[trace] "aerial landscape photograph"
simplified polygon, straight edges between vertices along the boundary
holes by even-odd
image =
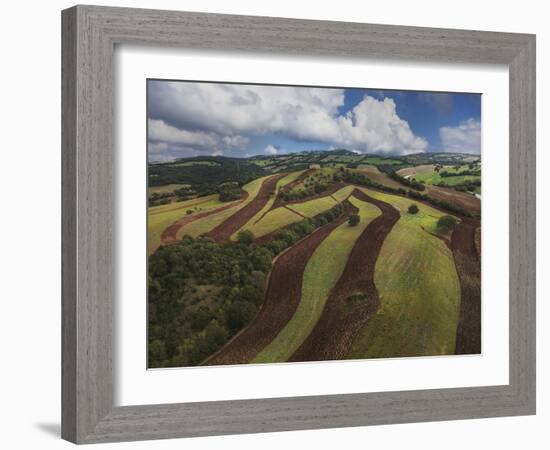
[[[476,93],[425,92],[388,89],[292,86],[148,79],[147,84],[147,361],[149,369],[200,366],[469,355],[481,354],[481,95]]]

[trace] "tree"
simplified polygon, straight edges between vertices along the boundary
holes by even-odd
[[[452,216],[448,215],[444,215],[438,220],[437,224],[437,228],[443,231],[447,231],[452,229],[457,223],[457,219],[456,219]]]
[[[249,245],[253,243],[255,238],[255,237],[252,231],[248,230],[242,230],[238,233],[237,237],[237,241],[242,244]]]
[[[233,303],[228,307],[226,318],[229,328],[233,330],[237,330],[241,328],[245,325],[249,323],[256,314],[257,310],[255,306],[251,303],[244,302],[239,300]]]
[[[351,214],[348,221],[349,226],[354,226],[358,225],[360,221],[360,217],[359,214]]]
[[[408,208],[408,212],[411,214],[417,214],[419,210],[418,206],[415,204],[411,204]]]

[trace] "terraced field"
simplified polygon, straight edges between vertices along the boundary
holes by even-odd
[[[357,199],[353,196],[348,199],[357,209],[361,219],[360,225],[352,228],[346,223],[341,224],[328,235],[311,256],[304,270],[300,303],[292,318],[272,342],[263,349],[251,362],[256,363],[262,363],[288,360],[310,333],[320,317],[322,313],[330,292],[342,274],[350,253],[356,241],[369,223],[381,214],[380,210],[371,204]]]
[[[435,165],[425,164],[399,170],[401,176],[428,177],[421,199],[393,175],[389,165],[405,165],[404,160],[373,156],[360,160],[361,155],[343,155],[355,164],[348,169],[342,157],[327,159],[326,164],[339,164],[344,168],[301,165],[301,170],[292,170],[288,159],[276,157],[251,163],[259,170],[274,164],[277,169],[244,185],[241,198],[221,203],[218,194],[148,208],[148,251],[151,263],[150,294],[157,300],[150,310],[161,317],[174,317],[166,340],[151,343],[160,366],[208,365],[426,356],[480,353],[481,345],[480,201],[471,194],[432,185]],[[453,215],[457,224],[446,229],[439,224],[441,217]],[[177,184],[156,188],[158,193],[171,192]],[[283,194],[306,190],[305,195],[289,198]],[[152,334],[163,335],[164,331],[152,327]],[[194,165],[179,161],[186,170]],[[445,182],[462,177],[444,177]],[[238,189],[230,198],[239,197]]]

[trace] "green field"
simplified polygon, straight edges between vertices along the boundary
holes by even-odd
[[[272,196],[268,201],[264,207],[254,216],[248,221],[246,225],[241,228],[243,229],[248,229],[254,225],[266,212],[270,210],[274,203],[277,196]],[[303,171],[296,171],[289,174],[279,180],[276,185],[275,191],[278,192],[282,187],[295,180]],[[231,238],[233,240],[235,240],[240,230],[239,230],[233,234]]]
[[[259,237],[274,231],[303,219],[301,216],[284,207],[279,207],[266,214],[261,220],[256,223],[249,222],[246,229],[251,230],[255,237]]]
[[[185,235],[189,235],[193,237],[197,237],[210,231],[240,209],[252,201],[257,196],[262,184],[268,177],[268,176],[251,181],[251,182],[242,187],[250,196],[243,202],[239,203],[233,207],[223,211],[190,223],[180,229],[177,234],[178,239]]]
[[[148,216],[147,251],[148,255],[152,254],[160,244],[161,233],[170,225],[186,215],[188,210],[193,210],[194,213],[218,207],[223,204],[218,199],[217,194],[181,202],[177,202],[148,208]]]
[[[345,200],[351,193],[355,188],[354,186],[347,186],[341,189],[340,189],[333,194],[331,195],[339,202],[341,202]]]
[[[309,218],[313,217],[321,212],[330,209],[338,203],[330,196],[326,196],[300,203],[297,203],[288,205],[289,209]]]
[[[335,229],[318,247],[308,262],[303,275],[302,296],[300,303],[293,317],[273,341],[250,362],[254,363],[281,362],[287,360],[296,350],[312,330],[321,315],[330,291],[338,280],[342,273],[354,243],[369,223],[380,214],[380,210],[371,204],[350,197],[350,202],[359,209],[361,220],[358,226],[352,227],[346,222]]]
[[[352,359],[450,354],[454,353],[460,298],[460,285],[454,262],[452,253],[442,240],[431,233],[436,233],[436,221],[443,213],[417,202],[420,211],[414,215],[406,212],[406,208],[415,201],[397,196],[365,190],[371,196],[390,203],[400,210],[401,217],[385,240],[375,267],[375,282],[380,296],[381,306],[375,315],[362,331],[354,343],[348,358]]]
[[[460,175],[447,177],[443,177],[437,172],[433,170],[423,170],[419,173],[415,173],[410,176],[410,178],[419,182],[423,182],[426,184],[435,184],[444,183],[451,187],[468,181],[479,180],[482,178],[478,175]],[[457,168],[450,166],[444,166],[440,171],[446,171],[450,173],[459,173],[468,169],[468,165]],[[422,167],[427,169],[427,165]]]

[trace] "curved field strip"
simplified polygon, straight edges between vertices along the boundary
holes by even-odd
[[[372,204],[358,200],[353,196],[348,199],[358,210],[361,220],[359,225],[353,227],[345,223],[337,227],[319,246],[310,258],[304,271],[301,298],[298,308],[292,318],[274,340],[250,362],[255,363],[284,362],[289,358],[309,335],[322,313],[327,299],[331,290],[340,278],[355,242],[370,222],[381,214],[380,210]]]
[[[223,206],[198,213],[187,215],[167,227],[161,234],[161,245],[168,245],[178,242],[180,240],[177,236],[179,230],[185,226],[195,221],[217,214],[234,207],[244,201],[248,197],[248,193],[245,193],[245,196],[240,200],[226,204]]]
[[[193,237],[197,237],[203,234],[207,233],[230,217],[232,215],[252,201],[259,191],[263,183],[268,177],[263,177],[252,181],[241,188],[248,193],[248,197],[243,201],[238,201],[233,207],[209,216],[197,221],[192,222],[179,229],[176,236],[179,239],[185,235],[189,235]]]
[[[214,240],[218,242],[223,242],[228,241],[235,232],[236,232],[264,207],[268,202],[270,198],[274,196],[277,182],[285,176],[285,174],[280,174],[269,177],[263,181],[259,190],[256,194],[250,201],[245,203],[242,207],[224,221],[209,231],[209,236]]]
[[[300,301],[302,286],[302,278],[305,267],[312,255],[321,243],[334,229],[345,221],[347,217],[343,216],[339,219],[320,228],[279,255],[275,260],[269,279],[264,302],[259,313],[249,326],[245,328],[218,352],[204,362],[204,365],[236,364],[248,362],[274,339],[293,316]]]
[[[461,290],[460,311],[456,336],[456,354],[481,354],[481,266],[477,244],[479,225],[479,221],[464,219],[453,231],[451,242],[455,264],[460,278]]]
[[[196,208],[203,207],[203,205],[208,205],[223,204],[219,201],[217,193],[212,195],[201,197],[179,202],[172,202],[167,204],[155,206],[148,207],[148,214],[151,215],[163,214],[169,212],[178,210],[179,211],[184,210],[184,212],[188,209],[192,209]]]
[[[287,208],[283,207],[279,207],[270,211],[258,222],[246,227],[246,229],[250,230],[254,235],[257,238],[264,236],[291,224],[299,221],[303,219],[303,217]]]
[[[341,202],[348,198],[354,189],[354,186],[350,185],[348,185],[338,190],[332,194],[332,197],[338,201],[339,202]]]
[[[187,210],[192,210],[195,212],[207,211],[224,204],[218,200],[218,195],[210,195],[212,196],[203,197],[186,201],[167,204],[148,208],[147,213],[147,255],[151,254],[161,245],[161,236],[164,230],[176,221],[187,216]]]
[[[437,219],[445,214],[421,203],[390,194],[368,191],[369,195],[388,202],[401,211],[401,217],[385,240],[376,263],[374,279],[380,298],[380,308],[360,331],[352,346],[347,358],[371,358],[454,354],[460,297],[460,284],[452,253],[443,240],[435,236]],[[420,211],[416,214],[407,214],[406,207],[412,203],[416,203]]]
[[[242,228],[242,230],[261,220],[273,207],[274,203],[276,199],[276,195],[270,197],[268,201],[263,208],[250,219]],[[277,183],[275,189],[276,194],[284,187],[298,178],[304,171],[296,171],[289,174],[280,179]],[[232,240],[236,239],[239,229],[231,237]]]
[[[311,332],[303,343],[291,357],[289,361],[313,361],[341,359],[347,355],[355,338],[360,330],[369,320],[376,311],[380,302],[378,292],[374,282],[375,265],[383,243],[386,237],[400,217],[399,213],[394,207],[387,203],[369,196],[360,190],[354,190],[353,195],[363,201],[371,203],[381,210],[382,214],[369,223],[356,241],[351,251],[344,270],[336,285],[331,291],[322,314]]]
[[[330,195],[316,199],[304,202],[286,205],[286,209],[287,208],[303,216],[308,217],[312,217],[322,211],[327,210],[338,204]]]

